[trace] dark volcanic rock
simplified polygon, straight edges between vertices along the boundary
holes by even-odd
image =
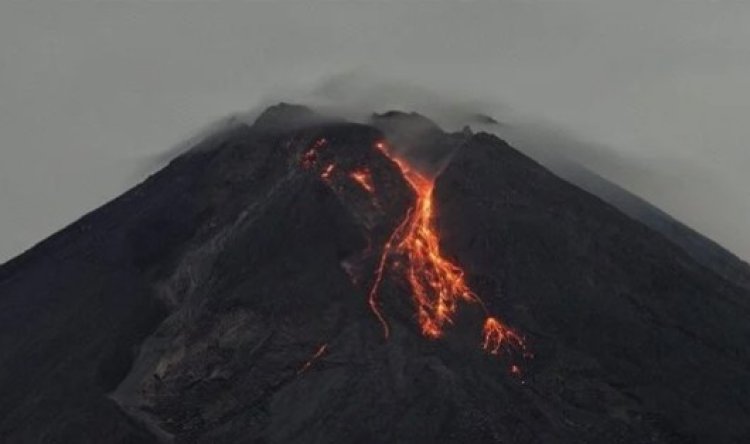
[[[736,283],[700,264],[662,236],[555,176],[498,139],[484,134],[446,134],[422,116],[394,112],[374,117],[373,126],[320,119],[306,108],[284,104],[267,110],[252,127],[238,123],[209,138],[139,186],[0,268],[0,442],[406,443],[738,443],[750,440],[750,357],[745,345],[750,339],[748,292]],[[471,285],[495,314],[526,335],[536,358],[524,364],[523,379],[510,375],[507,361],[481,352],[476,309],[468,306],[444,339],[433,341],[419,335],[405,283],[390,275],[384,280],[380,301],[393,333],[387,341],[366,300],[374,269],[387,238],[415,201],[397,166],[372,146],[386,136],[408,158],[428,172],[451,160],[435,185],[439,226],[445,252],[464,266]],[[367,168],[376,192],[372,196],[349,177],[350,172]]]
[[[750,301],[746,291],[693,261],[688,255],[665,238],[555,176],[495,137],[480,133],[465,145],[436,183],[444,245],[471,272],[475,280],[488,281],[499,311],[511,315],[536,336],[537,356],[529,381],[538,391],[557,395],[562,408],[582,417],[571,429],[591,430],[592,422],[585,415],[607,415],[626,424],[655,421],[657,436],[670,437],[679,442],[740,442],[750,437],[747,396],[750,386],[750,354],[744,345],[750,340]]]
[[[611,203],[626,214],[664,235],[670,240],[681,248],[698,262],[729,280],[750,289],[750,265],[716,243],[687,226],[645,200],[610,182],[593,172],[581,166],[575,165],[567,165],[564,172],[578,185]]]
[[[415,167],[433,176],[442,169],[453,153],[466,137],[464,133],[452,134],[446,134],[432,121],[416,113],[406,113],[398,111],[391,111],[381,114],[373,114],[371,123],[385,134],[397,153]]]

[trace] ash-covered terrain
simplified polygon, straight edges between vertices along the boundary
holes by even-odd
[[[267,109],[252,126],[238,121],[210,136],[135,188],[0,267],[0,442],[15,443],[750,443],[750,300],[748,267],[726,253],[720,263],[673,243],[674,238],[649,227],[555,175],[493,135],[466,130],[449,135],[420,115],[392,112],[375,116],[366,124],[325,119],[301,106],[280,105]]]

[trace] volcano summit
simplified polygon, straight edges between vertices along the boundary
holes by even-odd
[[[304,107],[283,104],[267,109],[252,125],[237,121],[210,135],[140,185],[0,267],[0,442],[140,443],[750,443],[750,299],[748,266],[732,258],[732,274],[716,272],[717,267],[596,197],[559,178],[494,135],[471,132],[446,133],[425,117],[395,111],[373,116],[367,124],[325,119]]]

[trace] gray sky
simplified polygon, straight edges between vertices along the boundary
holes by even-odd
[[[0,262],[12,257],[141,180],[150,161],[208,123],[228,113],[250,109],[276,98],[322,100],[315,88],[335,74],[354,80],[337,100],[356,103],[355,96],[376,108],[413,107],[441,116],[454,108],[474,106],[520,128],[557,128],[587,143],[567,154],[650,201],[749,260],[750,256],[750,149],[750,1],[631,0],[463,1],[277,1],[273,2],[163,1],[53,1],[0,2]],[[368,79],[389,79],[368,90]],[[440,100],[424,91],[440,91]],[[515,142],[524,145],[523,130]]]

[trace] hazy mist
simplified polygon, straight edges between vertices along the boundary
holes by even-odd
[[[448,128],[458,128],[481,112],[501,121],[494,131],[520,148],[539,157],[565,157],[578,162],[653,203],[745,258],[750,258],[750,176],[745,172],[750,166],[750,44],[750,3],[725,1],[552,1],[320,1],[296,2],[126,1],[7,2],[0,4],[0,263],[15,255],[132,186],[178,150],[191,135],[230,113],[250,113],[279,100],[310,104],[355,118],[393,108],[421,111]]]

